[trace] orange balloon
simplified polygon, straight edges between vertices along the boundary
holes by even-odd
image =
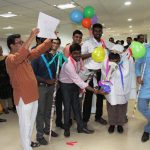
[[[82,21],[82,26],[85,28],[90,28],[92,24],[91,19],[89,18],[84,18]]]

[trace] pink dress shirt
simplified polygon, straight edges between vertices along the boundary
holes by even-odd
[[[80,77],[78,74],[82,66],[81,65],[80,61],[78,62],[77,62],[70,56],[69,55],[68,62],[65,62],[62,67],[59,78],[59,81],[63,83],[73,83],[77,85],[82,89],[85,89],[88,85],[88,83],[84,82]]]

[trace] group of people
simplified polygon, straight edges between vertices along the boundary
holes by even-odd
[[[57,81],[56,74],[58,58],[54,59],[61,44],[60,38],[54,39],[47,39],[36,37],[40,30],[36,28],[32,29],[31,33],[27,40],[23,42],[20,34],[16,34],[10,35],[7,39],[7,44],[10,50],[10,54],[5,59],[6,68],[9,75],[11,84],[13,89],[13,94],[19,120],[21,142],[24,150],[32,150],[32,147],[37,147],[40,145],[47,145],[48,141],[44,138],[44,134],[56,137],[59,135],[50,129],[50,121],[53,99],[54,86],[56,82],[58,82],[58,89],[56,95],[56,126],[64,129],[64,137],[70,137],[70,128],[72,124],[72,120],[75,118],[77,125],[77,133],[93,134],[94,130],[88,128],[88,123],[90,119],[92,104],[93,94],[97,95],[96,104],[95,121],[105,126],[107,122],[103,117],[103,101],[105,98],[107,102],[108,122],[109,126],[108,130],[109,134],[114,132],[116,126],[119,134],[124,132],[123,126],[126,121],[127,110],[127,106],[132,90],[136,98],[135,66],[135,62],[128,50],[131,41],[127,43],[129,46],[124,47],[120,44],[115,44],[102,40],[103,26],[97,23],[92,26],[92,37],[89,37],[82,45],[82,32],[78,30],[74,30],[72,38],[73,40],[71,43],[67,44],[63,52],[65,56],[69,59],[64,62],[60,69],[59,76]],[[148,90],[149,90],[149,62],[148,53],[149,46],[147,46],[147,52],[146,57],[136,61],[136,72],[138,84],[143,84],[138,103],[139,109],[147,119],[148,123],[144,130],[142,141],[144,142],[149,139],[150,127],[150,110],[148,104],[150,101]],[[105,60],[102,62],[95,62],[91,57],[93,50],[97,47],[102,47],[105,51]],[[36,128],[37,132],[36,137],[37,142],[32,142],[31,139],[33,128],[36,120]],[[142,63],[146,63],[146,70],[144,76],[144,85],[141,76],[142,68]],[[111,90],[107,92],[99,85],[99,81],[108,85]],[[32,42],[36,38],[37,44],[30,50],[29,48]],[[84,95],[84,102],[78,95]],[[64,107],[64,115],[63,115],[62,104]],[[142,38],[142,34],[137,38]],[[83,106],[83,113],[81,110]]]

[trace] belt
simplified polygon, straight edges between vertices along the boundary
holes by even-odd
[[[49,87],[55,84],[50,84],[44,83],[40,82],[42,83],[38,83],[38,86],[42,86]]]

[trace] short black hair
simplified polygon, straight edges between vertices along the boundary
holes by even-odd
[[[15,44],[15,39],[17,38],[21,38],[21,35],[19,34],[12,34],[14,35],[9,35],[7,38],[7,45],[10,50],[11,50],[11,49],[10,45],[13,44]]]
[[[114,43],[117,44],[118,44],[122,41],[118,40]]]
[[[128,37],[125,39],[131,39],[132,41],[132,37]]]
[[[42,43],[47,39],[45,38],[43,38],[36,36],[36,41],[38,44],[38,41]]]
[[[93,23],[92,30],[95,28],[99,28],[103,29],[103,28],[102,24],[98,23],[95,23],[94,25]]]
[[[114,39],[113,37],[110,37],[109,40],[111,39],[115,40]]]
[[[72,53],[74,51],[80,51],[81,53],[81,46],[79,44],[75,43],[71,45],[69,49],[70,53]]]
[[[137,38],[138,40],[141,36],[145,36],[143,34],[139,34],[138,36],[137,34]]]
[[[83,33],[79,30],[75,30],[73,33],[73,36],[76,34],[82,35],[83,37]]]
[[[59,44],[61,44],[61,40],[58,36],[57,39],[52,39],[52,41],[55,40],[59,41]]]
[[[116,53],[117,54],[110,52],[108,56],[109,60],[113,60],[116,59],[120,60],[120,55]]]
[[[123,46],[124,44],[124,40],[122,40],[120,41]]]

